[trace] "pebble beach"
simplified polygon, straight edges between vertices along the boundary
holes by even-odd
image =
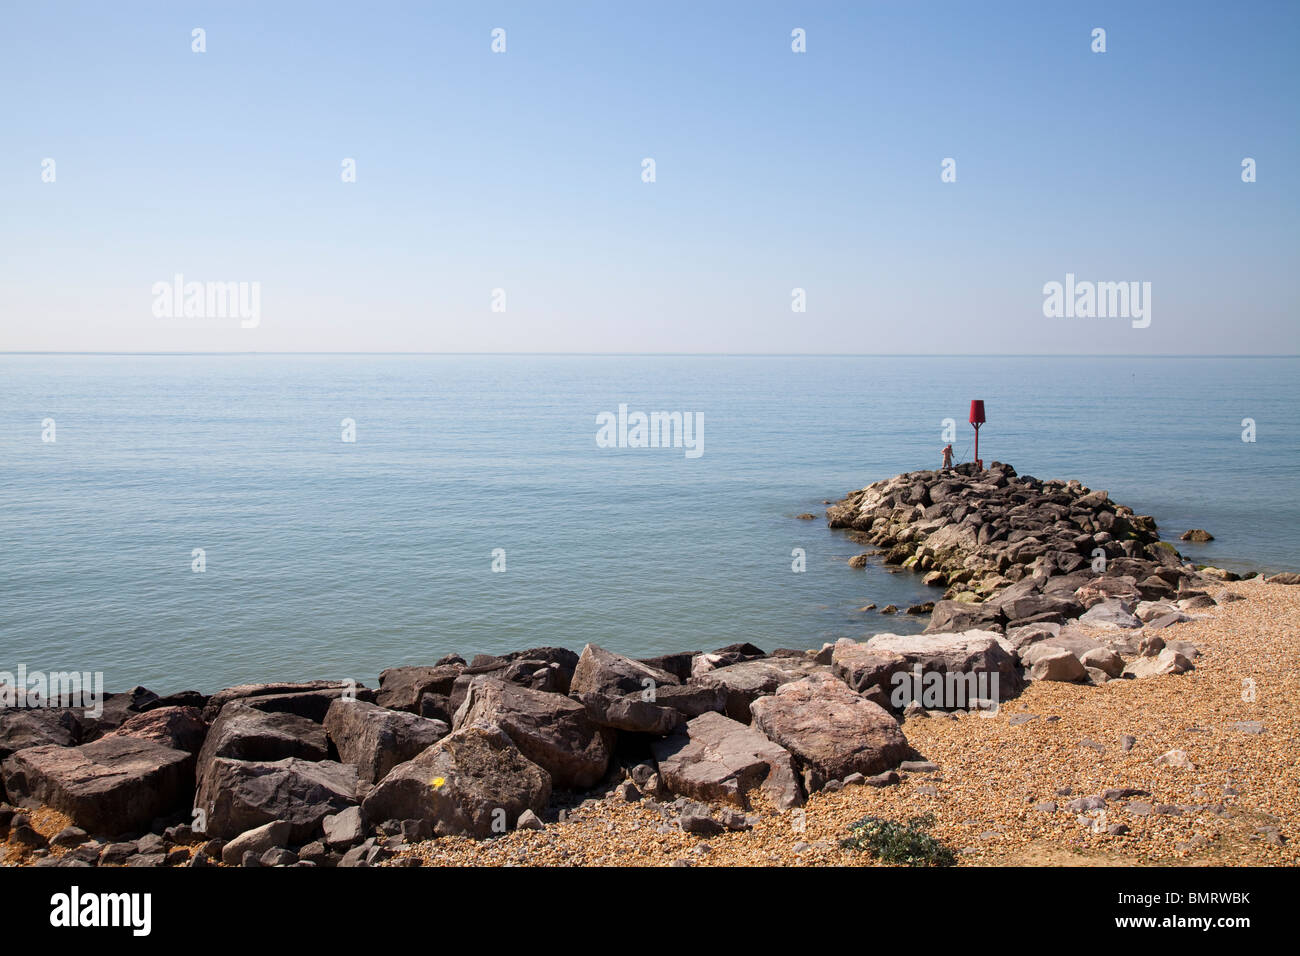
[[[1210,608],[1197,620],[1174,625],[1173,637],[1195,643],[1202,650],[1193,672],[1092,686],[1036,681],[992,716],[909,716],[903,724],[909,742],[940,769],[931,773],[904,773],[894,787],[851,786],[809,796],[799,830],[791,813],[767,813],[751,830],[702,837],[680,831],[672,805],[609,799],[589,802],[543,831],[518,831],[486,841],[449,837],[416,844],[384,865],[399,865],[410,856],[429,866],[873,866],[870,856],[838,847],[850,824],[868,814],[902,820],[927,813],[935,818],[931,833],[955,849],[961,866],[1292,866],[1300,862],[1293,835],[1300,829],[1300,709],[1293,689],[1300,686],[1300,588],[1254,580],[1224,585],[1244,599]],[[1105,816],[1067,810],[1070,801],[1124,788],[1147,790],[1150,795],[1106,801]],[[1156,766],[1158,757],[1174,749],[1186,751],[1195,769]],[[1106,829],[1118,823],[1129,832],[1112,836]],[[1123,750],[1123,736],[1135,737],[1130,750]]]
[[[1175,627],[1175,637],[1202,649],[1193,672],[1092,686],[1035,681],[994,715],[912,716],[903,721],[909,742],[939,769],[933,772],[902,772],[896,786],[854,786],[811,794],[802,814],[763,812],[752,829],[703,837],[681,831],[673,804],[614,798],[587,801],[541,831],[519,830],[487,840],[450,836],[410,845],[383,866],[877,866],[869,855],[838,847],[850,824],[868,815],[901,820],[930,814],[932,834],[956,850],[959,866],[1295,866],[1300,860],[1294,836],[1300,829],[1300,707],[1292,691],[1300,682],[1300,588],[1251,579],[1224,586],[1239,596]],[[1124,788],[1148,790],[1149,796],[1106,801],[1105,815],[1068,810],[1070,801]],[[32,827],[49,838],[70,824],[64,814],[45,809],[32,813]],[[1156,766],[1158,757],[1176,748],[1189,754],[1193,770]],[[7,841],[0,850],[18,864],[23,849]],[[1106,832],[1115,823],[1128,827],[1123,835]]]

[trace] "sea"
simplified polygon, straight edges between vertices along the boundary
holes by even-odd
[[[0,670],[100,672],[109,691],[141,684],[160,694],[266,681],[352,679],[372,687],[383,668],[546,645],[580,649],[590,642],[633,657],[714,648],[744,640],[769,650],[922,629],[926,618],[879,612],[939,598],[940,592],[872,557],[864,570],[846,564],[862,548],[824,522],[826,502],[903,471],[936,468],[950,438],[959,462],[973,458],[970,400],[986,404],[979,454],[1040,478],[1075,478],[1154,519],[1190,560],[1243,572],[1300,570],[1300,358],[244,354],[162,355],[0,354]],[[1204,545],[1176,541],[1190,527],[1215,535]]]

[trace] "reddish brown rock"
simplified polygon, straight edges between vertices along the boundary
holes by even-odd
[[[524,755],[550,773],[554,787],[579,789],[592,786],[605,776],[612,750],[613,736],[609,730],[593,723],[582,703],[562,695],[535,690],[492,677],[480,677],[472,684],[464,703],[455,715],[455,730],[474,725],[497,727],[506,733]]]
[[[307,682],[271,683],[239,685],[221,690],[210,698],[203,714],[205,720],[212,722],[226,704],[238,700],[252,703],[254,698],[277,698],[273,701],[260,701],[265,709],[292,713],[296,712],[295,704],[303,703],[314,712],[319,711],[319,716],[310,717],[320,723],[331,700],[345,692],[352,693],[366,690],[355,684],[339,681],[316,680]]]
[[[791,755],[757,730],[717,713],[707,713],[688,721],[683,731],[652,743],[661,780],[672,792],[698,800],[729,803],[747,810],[755,793],[761,794],[765,801],[782,810],[800,805],[803,799]]]
[[[588,644],[584,648],[574,672],[571,682],[570,692],[575,695],[594,692],[620,696],[642,692],[649,688],[680,684],[679,679],[671,673],[610,652],[594,644]]]
[[[324,729],[335,746],[341,761],[356,766],[360,779],[372,782],[380,780],[397,765],[413,758],[450,732],[449,726],[444,721],[425,718],[402,711],[392,710],[362,701],[335,701],[326,715]]]
[[[897,721],[885,710],[850,689],[837,679],[820,677],[784,684],[772,695],[756,699],[751,706],[754,726],[794,756],[796,767],[803,772],[805,785],[810,791],[819,789],[829,780],[840,780],[853,773],[870,776],[895,767],[908,756],[909,748]]]
[[[121,736],[154,741],[175,749],[195,754],[202,746],[208,729],[198,708],[190,706],[169,706],[148,710],[130,717],[118,728],[107,736]]]
[[[468,726],[447,736],[415,758],[394,768],[366,797],[362,809],[369,820],[427,820],[437,835],[465,835],[482,838],[514,828],[525,811],[542,814],[551,794],[551,779],[545,770],[526,758],[503,731],[492,727]]]
[[[193,792],[194,756],[150,740],[123,736],[111,736],[77,747],[45,746],[23,749],[3,762],[4,786],[11,800],[28,807],[47,806],[67,814],[75,824],[90,833],[108,835],[146,829],[153,820],[183,807]]]
[[[392,668],[383,671],[379,678],[380,686],[375,701],[379,706],[417,714],[421,714],[421,700],[424,694],[431,694],[437,697],[449,698],[456,679],[465,667],[456,663],[437,666],[412,666]]]
[[[816,663],[810,658],[789,658],[784,657],[748,661],[717,668],[692,678],[691,683],[698,686],[721,689],[726,696],[726,715],[744,724],[750,722],[750,704],[760,697],[773,693],[780,685],[816,674],[830,675],[830,668]]]

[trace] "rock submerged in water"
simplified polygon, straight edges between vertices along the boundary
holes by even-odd
[[[1184,541],[1201,543],[1215,540],[1213,535],[1202,529],[1191,529],[1180,535],[1180,540]]]

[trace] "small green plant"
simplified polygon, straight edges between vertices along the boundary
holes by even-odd
[[[839,842],[842,848],[868,852],[884,863],[918,866],[950,866],[956,864],[956,856],[953,851],[927,832],[934,824],[934,816],[928,815],[910,818],[905,824],[886,819],[868,816],[849,826],[849,835]]]

